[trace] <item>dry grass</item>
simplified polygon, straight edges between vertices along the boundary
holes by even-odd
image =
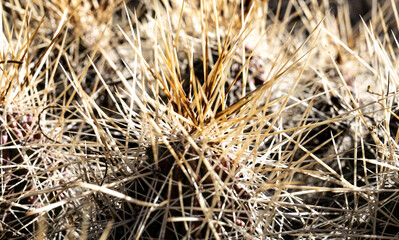
[[[333,5],[328,1],[282,1],[273,10],[267,1],[141,1],[124,4],[120,1],[20,1],[2,2],[0,29],[0,155],[1,159],[0,239],[324,239],[397,239],[399,235],[398,157],[399,121],[396,98],[399,81],[397,70],[398,43],[395,35],[399,21],[396,1],[373,2],[369,14],[357,23],[350,22],[349,1]]]

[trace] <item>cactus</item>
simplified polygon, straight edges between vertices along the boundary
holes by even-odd
[[[15,113],[1,114],[6,116],[6,120],[2,125],[0,129],[1,135],[1,144],[2,148],[0,152],[3,172],[2,171],[3,202],[1,207],[2,217],[7,225],[3,226],[8,233],[4,237],[9,238],[13,237],[23,237],[27,234],[33,232],[32,223],[33,217],[27,217],[26,214],[27,209],[38,205],[37,196],[28,194],[35,191],[35,184],[34,180],[30,175],[29,168],[33,165],[39,164],[40,159],[32,155],[35,153],[35,148],[29,146],[33,144],[38,144],[41,139],[41,134],[34,117],[30,114]],[[15,236],[10,233],[19,233]]]
[[[0,238],[41,239],[218,239],[244,239],[397,238],[398,184],[397,142],[398,138],[396,95],[397,74],[394,66],[398,53],[388,32],[396,17],[394,1],[381,2],[381,9],[371,4],[370,25],[350,22],[349,2],[331,3],[327,1],[250,1],[137,1],[125,4],[120,1],[17,1],[3,3],[0,34]]]

